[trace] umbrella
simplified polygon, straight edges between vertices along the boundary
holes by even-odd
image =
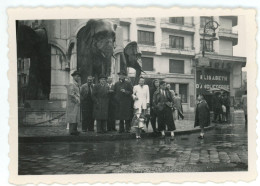
[[[226,92],[230,92],[228,89],[220,87],[222,88],[219,89]]]
[[[213,92],[221,92],[221,89],[217,88],[211,88],[206,91],[208,91],[212,93]]]

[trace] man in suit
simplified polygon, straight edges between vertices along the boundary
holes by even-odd
[[[90,75],[87,79],[87,83],[83,84],[81,87],[81,97],[82,115],[82,130],[83,132],[90,131],[94,131],[94,124],[93,109],[93,105],[92,94],[94,85],[93,82],[93,77],[91,76]]]
[[[114,86],[112,77],[108,77],[107,80],[107,84],[109,88],[109,99],[108,114],[109,118],[108,116],[107,130],[110,131],[116,131],[115,122],[115,116],[114,118],[115,112],[115,108],[114,91]]]
[[[173,105],[177,112],[178,119],[179,121],[180,116],[183,121],[184,118],[183,111],[181,98],[178,96],[178,93],[175,93],[175,95],[173,99],[173,101],[174,105]]]
[[[149,89],[148,85],[144,85],[145,80],[144,79],[142,76],[140,76],[139,83],[138,85],[134,86],[133,90],[134,108],[134,112],[136,117],[139,118],[141,114],[143,115],[150,114],[147,112],[150,105],[150,100]],[[144,127],[136,126],[135,125],[136,131],[136,138],[142,138],[140,137],[141,129]]]
[[[153,104],[157,113],[158,117],[158,130],[161,132],[162,138],[165,138],[165,134],[166,126],[166,124],[168,129],[171,133],[171,140],[174,140],[174,130],[176,130],[175,124],[173,119],[172,110],[173,100],[172,96],[170,92],[166,87],[166,83],[165,81],[161,81],[160,84],[160,88],[157,90],[156,91],[153,96]]]
[[[116,107],[115,118],[116,120],[120,120],[119,133],[125,132],[129,133],[131,128],[130,123],[131,125],[132,113],[132,103],[133,99],[132,98],[133,88],[130,82],[125,81],[126,75],[127,74],[123,72],[119,72],[121,73],[118,73],[119,77],[119,81],[115,83],[114,90],[114,96]]]

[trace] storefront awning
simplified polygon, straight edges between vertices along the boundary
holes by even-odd
[[[206,53],[205,56],[205,57],[209,58],[210,62],[219,63],[231,63],[229,64],[236,63],[241,63],[243,68],[244,67],[246,66],[246,57],[231,56],[227,55],[222,55]],[[202,54],[199,54],[195,56],[195,59],[199,59],[197,58],[202,57]]]

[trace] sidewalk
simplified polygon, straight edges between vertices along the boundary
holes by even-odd
[[[81,126],[78,126],[78,130],[80,131],[80,136],[73,136],[69,135],[67,128],[66,130],[66,125],[61,125],[59,126],[41,126],[19,127],[19,142],[50,142],[73,141],[95,141],[110,140],[114,140],[135,139],[135,129],[132,127],[131,133],[124,133],[112,132],[108,132],[104,134],[98,134],[95,132],[81,132]],[[200,130],[198,127],[194,128],[194,121],[190,120],[178,120],[175,122],[176,128],[175,135],[186,134],[195,132],[199,132]],[[143,133],[142,136],[143,138],[148,137],[156,137],[152,129],[150,124],[147,130],[146,126],[144,129],[146,133]],[[214,125],[212,125],[205,130],[212,129]],[[116,128],[119,129],[119,126],[117,122]]]
[[[65,142],[80,141],[95,141],[114,140],[135,139],[135,129],[132,127],[131,133],[123,133],[119,134],[118,132],[110,132],[103,134],[98,134],[95,132],[82,132],[80,124],[77,129],[81,132],[79,136],[73,136],[69,135],[68,131],[65,124],[61,125],[62,124],[54,126],[23,126],[19,127],[19,142],[26,142],[30,143],[43,142],[62,142],[67,141]],[[176,120],[175,122],[176,128],[175,135],[179,135],[192,133],[200,131],[199,127],[194,128],[194,113],[185,113],[185,120]],[[236,110],[232,115],[232,123],[244,122],[244,114],[242,110]],[[142,134],[142,138],[155,137],[157,136],[153,132],[151,125],[149,124],[148,128],[144,127],[145,133]],[[204,130],[208,130],[213,129],[216,124],[214,123],[210,123],[212,124]],[[116,125],[117,131],[119,128],[119,122]]]

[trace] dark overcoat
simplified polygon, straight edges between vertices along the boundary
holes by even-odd
[[[173,100],[171,92],[169,90],[165,89],[166,97],[166,101],[164,98],[162,94],[161,93],[161,89],[158,89],[154,92],[153,97],[153,106],[156,112],[160,112],[161,111],[168,105],[168,106],[173,105]]]
[[[92,97],[94,104],[93,111],[93,115],[96,120],[106,120],[108,119],[108,115],[109,97],[109,88],[107,84],[106,84],[102,86],[101,84],[98,84],[94,86],[93,90]]]
[[[196,107],[195,122],[194,127],[198,126],[202,127],[206,127],[210,125],[210,112],[207,102],[205,100],[201,100],[203,101],[198,102]]]
[[[132,96],[133,92],[133,88],[130,82],[124,81],[125,82],[118,81],[120,82],[115,83],[114,87],[114,91],[115,109],[115,120],[128,120],[132,119],[133,113],[132,114],[133,108],[133,101]],[[121,89],[125,89],[125,92],[122,92]]]
[[[67,87],[67,95],[66,120],[67,123],[76,123],[80,122],[80,87],[76,81],[73,81],[73,83],[70,83]]]
[[[82,111],[85,116],[85,114],[88,115],[93,114],[93,103],[92,96],[94,84],[90,85],[90,89],[88,83],[86,83],[82,85],[81,88],[80,95],[81,93],[81,99]]]

